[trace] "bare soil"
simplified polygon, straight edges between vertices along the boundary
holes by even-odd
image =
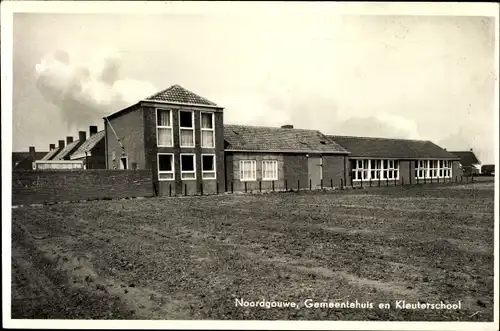
[[[469,184],[427,187],[399,187],[362,190],[166,198],[91,202],[12,208],[12,318],[103,319],[254,319],[287,320],[493,321],[494,183]],[[316,301],[369,301],[375,303],[374,309],[282,308],[235,307],[236,297],[255,302],[261,299],[300,302],[310,298]],[[462,302],[461,310],[402,310],[393,308],[396,300],[411,302]],[[392,309],[378,309],[378,303],[391,303]]]

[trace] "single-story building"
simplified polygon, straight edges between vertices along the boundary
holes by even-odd
[[[460,165],[462,169],[464,175],[468,175],[479,174],[481,171],[481,167],[479,159],[478,159],[473,151],[473,149],[468,150],[470,151],[451,151],[450,153],[454,154],[456,156],[460,159]]]
[[[387,184],[398,185],[428,181],[449,180],[461,175],[459,168],[459,158],[430,141],[418,140],[361,137],[328,135],[328,138],[337,143],[350,153],[346,176],[349,183],[360,185],[364,182],[376,182],[383,181]]]
[[[275,190],[305,188],[319,188],[323,186],[330,186],[333,182],[337,187],[346,182],[345,171],[348,153],[346,150],[317,130],[294,129],[292,125],[286,125],[279,128],[273,127],[248,126],[240,125],[224,125],[225,174],[228,185],[227,190],[240,191],[271,190],[274,186]]]
[[[89,138],[82,143],[70,156],[70,160],[77,160],[82,161],[85,169],[106,169],[105,141],[105,130],[97,131],[97,126],[89,126]]]

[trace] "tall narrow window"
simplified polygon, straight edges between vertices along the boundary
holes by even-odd
[[[173,154],[158,154],[158,179],[161,180],[173,180],[174,178],[174,165]]]
[[[157,145],[161,147],[172,147],[173,145],[172,117],[172,113],[171,110],[165,109],[157,109]]]
[[[192,111],[184,111],[180,110],[179,113],[180,137],[180,147],[195,147],[194,136],[194,119]]]
[[[125,155],[125,157],[121,157],[120,160],[120,169],[124,170],[128,169],[128,159]]]
[[[256,161],[254,160],[241,160],[240,163],[240,170],[239,168],[240,176],[240,180],[243,181],[255,181],[256,179]]]
[[[214,118],[214,113],[206,113],[202,112],[201,115],[201,131],[202,147],[207,148],[214,148],[215,146],[215,141]]]
[[[271,181],[274,180],[278,180],[278,162],[275,160],[265,160],[263,161],[262,162],[262,180],[267,180]]]
[[[202,157],[202,178],[205,179],[215,179],[216,177],[215,159],[215,155],[213,154],[203,154]]]
[[[181,179],[185,180],[196,179],[196,166],[195,155],[193,154],[182,154],[180,155],[181,159]]]

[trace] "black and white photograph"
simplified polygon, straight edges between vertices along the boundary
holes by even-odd
[[[498,3],[255,2],[7,1],[2,3],[2,119],[2,258],[3,326],[27,328],[120,328],[289,329],[498,330],[498,179],[495,173],[499,148]]]

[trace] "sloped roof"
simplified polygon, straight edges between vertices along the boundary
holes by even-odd
[[[80,140],[76,140],[66,145],[52,160],[62,160],[78,145],[79,141]]]
[[[102,130],[92,135],[81,145],[72,153],[72,155],[85,154],[85,152],[90,152],[95,146],[98,143],[104,138],[105,132],[106,131]]]
[[[464,166],[470,166],[474,164],[479,164],[480,162],[472,151],[451,151],[449,152],[453,154],[460,158],[460,163]]]
[[[35,159],[33,160],[30,153],[28,152],[12,152],[12,169],[13,169],[18,165],[22,163],[23,161],[28,160],[31,162],[42,159],[47,153],[48,152],[35,152]]]
[[[60,150],[59,148],[55,148],[44,155],[41,159],[42,160],[52,160],[55,155],[57,155]]]
[[[145,99],[148,100],[152,100],[180,103],[185,103],[190,104],[210,106],[217,106],[214,102],[210,101],[205,98],[198,95],[176,84]]]
[[[326,135],[331,139],[351,153],[351,157],[389,158],[402,159],[458,159],[457,157],[430,141],[401,139],[380,138],[366,137],[342,136]]]
[[[225,150],[243,151],[292,152],[306,153],[310,152],[337,153],[347,154],[348,152],[340,146],[329,139],[319,131],[315,130],[295,129],[288,129],[272,127],[249,126],[237,125],[224,125]]]

